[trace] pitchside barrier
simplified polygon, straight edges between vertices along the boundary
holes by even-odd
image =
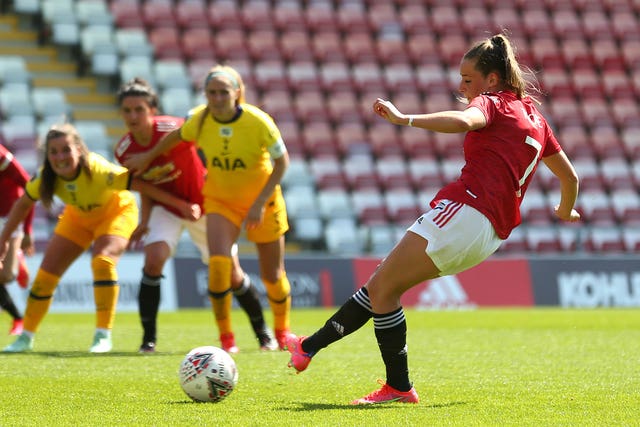
[[[543,257],[533,256],[526,258],[508,258],[494,257],[465,272],[421,283],[406,293],[402,301],[404,307],[428,310],[455,309],[472,309],[478,307],[551,306],[591,308],[596,307],[640,307],[640,264],[635,256],[569,256]],[[357,258],[289,255],[286,260],[287,276],[291,281],[292,307],[328,307],[340,305],[365,283],[380,261],[376,258]],[[161,310],[170,311],[180,308],[210,307],[207,292],[207,267],[196,257],[178,257],[168,262],[165,267],[162,294]],[[75,262],[63,277],[56,291],[50,312],[93,312],[94,306],[89,254],[85,254]],[[118,265],[120,289],[118,312],[137,311],[137,295],[143,261],[141,253],[126,253]],[[241,257],[243,268],[250,275],[262,298],[264,307],[268,307],[265,291],[259,275],[257,259],[250,257]],[[28,292],[12,284],[8,289],[19,306],[23,310]],[[33,278],[41,260],[41,254],[27,259]]]

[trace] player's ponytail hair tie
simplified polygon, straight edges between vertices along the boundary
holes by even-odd
[[[505,41],[502,35],[494,35],[491,39],[492,43],[501,48],[502,49],[506,48],[505,47]]]
[[[212,71],[208,73],[205,79],[204,84],[205,88],[212,79],[219,76],[227,78],[235,89],[239,89],[240,85],[237,78],[231,73],[224,70],[218,69]]]

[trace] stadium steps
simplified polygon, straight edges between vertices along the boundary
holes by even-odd
[[[68,53],[60,51],[56,45],[40,45],[37,31],[32,28],[25,28],[24,20],[15,15],[7,14],[0,16],[0,55],[15,55],[22,56],[27,62],[27,68],[32,75],[32,86],[62,88],[71,107],[74,120],[98,120],[105,123],[109,137],[116,141],[126,130],[122,124],[115,101],[115,94],[101,92],[99,83],[94,77],[78,77],[78,64],[71,58],[67,59]]]

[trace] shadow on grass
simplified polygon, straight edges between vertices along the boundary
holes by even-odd
[[[355,410],[372,410],[395,409],[399,408],[397,403],[365,405],[337,404],[320,403],[298,402],[293,402],[292,406],[283,406],[277,409],[285,411],[296,411],[300,412],[322,410],[348,409]],[[411,407],[436,409],[439,408],[444,408],[458,406],[467,405],[471,402],[464,402],[459,401],[453,402],[427,404],[408,405]]]
[[[91,353],[87,351],[42,351],[44,352],[36,351],[29,351],[31,352],[15,353],[8,353],[0,352],[0,356],[12,357],[29,356],[60,358],[91,358],[102,357],[106,358],[113,357],[157,357],[183,355],[183,352],[157,352],[152,354],[144,353],[140,353],[136,351],[126,352]]]

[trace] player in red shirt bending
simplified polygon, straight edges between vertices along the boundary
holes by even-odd
[[[7,254],[0,270],[0,307],[13,317],[13,321],[9,334],[14,335],[21,335],[23,328],[23,320],[21,315],[6,288],[7,285],[15,279],[21,288],[27,288],[29,280],[29,273],[24,258],[23,250],[28,253],[32,253],[34,249],[31,237],[32,233],[33,208],[23,223],[22,230],[16,232],[12,235]],[[29,175],[6,147],[0,144],[0,188],[2,188],[2,197],[0,197],[0,230],[4,225],[5,219],[15,201],[21,197],[24,192],[24,186],[29,179]]]
[[[144,240],[145,259],[139,294],[139,311],[144,332],[140,352],[154,352],[156,344],[157,317],[160,301],[160,285],[164,265],[174,252],[182,232],[185,228],[200,252],[204,263],[209,259],[207,243],[206,219],[203,215],[196,222],[183,218],[174,207],[155,203],[141,195],[141,220],[130,241]],[[174,117],[158,115],[158,96],[144,79],[135,78],[122,86],[117,95],[121,113],[129,132],[121,138],[115,148],[115,156],[120,163],[124,163],[128,156],[146,151],[157,144],[164,136],[182,125],[184,119]],[[156,157],[141,178],[178,197],[201,206],[203,201],[202,189],[206,170],[193,144],[183,141],[167,153]],[[278,345],[265,322],[257,292],[246,273],[241,269],[237,254],[237,244],[232,247],[233,266],[231,287],[238,302],[248,315],[262,350],[276,350]],[[237,352],[237,348],[224,348],[231,352]]]
[[[458,90],[469,105],[462,111],[445,111],[428,114],[408,115],[402,113],[389,101],[379,99],[372,105],[375,113],[393,124],[413,126],[435,132],[450,133],[465,133],[464,144],[465,164],[458,179],[442,188],[430,203],[431,209],[420,216],[363,287],[356,292],[317,332],[308,337],[289,336],[287,344],[292,356],[289,364],[299,372],[305,370],[313,357],[318,351],[360,328],[372,318],[377,341],[386,369],[386,380],[379,389],[351,403],[356,404],[371,404],[389,402],[417,403],[419,398],[409,378],[406,341],[407,326],[400,298],[403,293],[423,281],[457,273],[477,265],[498,249],[501,243],[520,222],[519,206],[540,160],[560,179],[560,202],[554,209],[557,217],[565,221],[577,221],[581,216],[573,209],[578,191],[578,176],[528,92],[532,88],[525,78],[526,73],[517,62],[511,43],[505,35],[499,34],[475,44],[463,57],[460,66],[461,81]]]

